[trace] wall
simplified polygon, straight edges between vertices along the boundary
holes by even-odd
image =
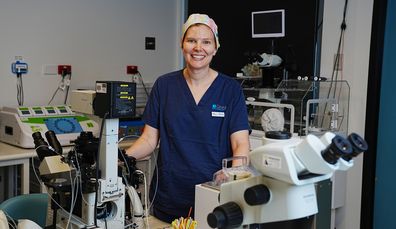
[[[351,89],[349,115],[349,132],[355,132],[364,137],[366,107],[368,70],[371,29],[373,4],[373,0],[349,0],[348,4],[346,21],[347,25],[345,36],[343,71],[343,76],[348,82]],[[336,229],[356,229],[360,228],[361,195],[362,179],[362,162],[363,156],[361,155],[354,159],[355,166],[347,173],[346,202],[344,206],[336,212]],[[322,42],[321,76],[331,76],[334,54],[336,53],[340,30],[341,22],[345,0],[326,0],[324,7],[323,31]]]
[[[181,66],[179,42],[181,24],[183,20],[182,9],[182,0],[169,0],[165,1],[149,0],[114,0],[110,1],[102,0],[33,0],[2,0],[0,4],[0,29],[1,33],[0,52],[0,74],[1,80],[0,89],[1,93],[0,106],[17,106],[16,91],[16,78],[11,72],[11,65],[16,55],[21,55],[29,65],[29,73],[23,77],[25,100],[24,105],[43,105],[48,103],[60,80],[60,76],[44,75],[42,71],[43,66],[48,65],[68,64],[72,65],[72,76],[71,89],[82,88],[93,88],[95,80],[131,80],[125,75],[126,64],[137,65],[146,82],[152,82],[158,75],[177,69]],[[156,37],[156,50],[145,50],[145,37]],[[57,96],[52,104],[63,103],[64,93]]]

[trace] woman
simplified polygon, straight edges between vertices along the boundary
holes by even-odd
[[[234,79],[216,71],[209,66],[219,47],[219,43],[217,27],[214,21],[205,14],[192,14],[183,26],[181,45],[186,64],[185,69],[166,74],[158,78],[153,87],[143,115],[145,126],[141,137],[127,150],[127,154],[138,159],[146,156],[153,152],[159,142],[158,165],[158,182],[154,175],[151,187],[150,196],[154,204],[153,215],[167,223],[179,217],[188,215],[190,208],[194,210],[194,203],[195,185],[212,180],[213,174],[221,168],[222,159],[233,156],[247,156],[249,151],[249,142],[248,135],[249,127],[244,95],[240,86]]]

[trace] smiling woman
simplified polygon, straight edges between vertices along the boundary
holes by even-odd
[[[202,14],[191,14],[183,27],[181,46],[186,64],[184,69],[162,75],[156,80],[144,112],[143,119],[145,127],[141,137],[127,150],[127,154],[139,159],[152,153],[153,147],[159,143],[158,164],[157,171],[159,175],[153,178],[150,193],[150,197],[153,204],[153,215],[163,221],[170,222],[188,214],[190,209],[194,209],[195,185],[212,180],[213,174],[222,169],[222,159],[234,156],[247,156],[249,151],[249,142],[248,137],[249,127],[244,95],[238,82],[230,77],[211,68],[210,64],[220,45],[216,23],[209,16]],[[192,217],[195,212],[191,212]]]

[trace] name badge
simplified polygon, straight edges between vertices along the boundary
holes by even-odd
[[[224,117],[225,115],[225,113],[223,112],[216,112],[212,111],[212,117]]]

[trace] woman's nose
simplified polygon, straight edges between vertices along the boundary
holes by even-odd
[[[202,46],[201,47],[201,42],[196,42],[194,48],[195,49],[200,50]]]

